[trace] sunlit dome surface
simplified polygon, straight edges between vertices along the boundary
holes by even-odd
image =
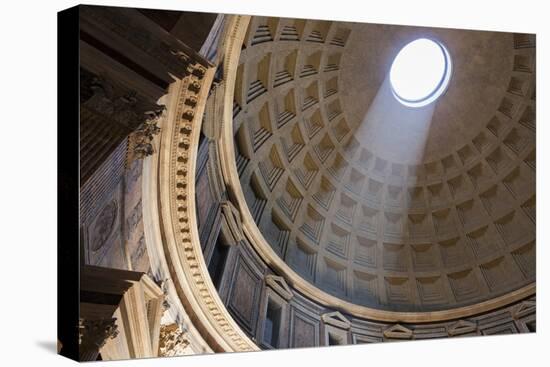
[[[420,107],[428,105],[437,99],[445,90],[449,82],[451,74],[451,62],[449,54],[445,47],[439,43],[428,39],[422,38],[411,42],[402,48],[394,60],[390,72],[390,81],[394,96],[403,104],[410,107]]]
[[[509,94],[510,79],[516,77],[517,56],[525,55],[525,66],[534,62],[535,49],[518,48],[508,33],[416,28],[363,24],[331,23],[334,31],[346,29],[350,32],[344,46],[326,43],[313,46],[305,42],[292,42],[275,36],[271,47],[265,47],[267,42],[253,45],[255,34],[263,38],[265,19],[254,18],[239,60],[233,102],[235,166],[241,183],[230,183],[240,200],[239,185],[246,203],[239,202],[246,228],[257,254],[303,290],[302,294],[313,295],[344,310],[346,302],[379,310],[398,312],[433,312],[465,307],[490,300],[534,283],[535,243],[535,139],[534,114],[535,72],[525,73],[523,96]],[[422,94],[410,96],[396,88],[402,95],[419,101],[408,102],[391,90],[390,69],[397,55],[405,60],[410,46],[426,44],[428,52],[415,56],[410,77],[421,77],[411,85],[424,87]],[[518,122],[526,114],[533,116],[518,157],[506,145],[524,126]],[[511,112],[513,119],[503,117],[502,110],[518,97]],[[423,74],[434,71],[431,86]],[[425,105],[433,99],[432,103],[416,109],[402,104]],[[445,92],[446,78],[453,82]],[[453,56],[451,75],[449,55]]]

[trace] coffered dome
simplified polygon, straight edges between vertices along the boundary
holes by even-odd
[[[236,79],[233,109],[236,164],[249,211],[266,241],[292,271],[326,293],[358,305],[385,310],[420,311],[449,309],[488,300],[535,282],[535,44],[530,37],[518,34],[254,17],[251,22],[242,48]],[[405,106],[393,97],[387,74],[400,48],[418,38],[429,38],[443,44],[452,59],[452,79],[443,94],[435,101],[418,109]]]

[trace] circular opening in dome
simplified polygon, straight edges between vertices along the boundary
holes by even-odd
[[[450,80],[452,66],[450,56],[445,47],[439,42],[424,38],[420,38],[413,41],[404,46],[397,55],[394,60],[390,70],[390,81],[393,94],[397,100],[407,107],[420,107],[428,105],[437,99],[446,89]]]

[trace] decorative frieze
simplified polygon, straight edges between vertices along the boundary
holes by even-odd
[[[99,251],[105,244],[113,232],[118,216],[119,209],[117,201],[113,199],[104,206],[97,218],[94,222],[92,227],[90,230],[90,235],[91,243],[89,249],[93,252]]]
[[[105,118],[110,120],[131,131],[145,122],[147,122],[151,119],[149,111],[155,110],[155,105],[138,95],[136,91],[130,90],[117,84],[107,75],[94,75],[88,72],[81,71],[84,78],[82,85],[81,95],[87,96],[87,99],[81,103],[81,108],[91,110]]]
[[[197,61],[197,55],[193,50],[179,42],[157,31],[145,17],[136,10],[111,7],[100,7],[84,6],[80,8],[81,10],[81,17],[94,26],[102,29],[102,30],[122,39],[138,50],[152,58],[169,72],[175,73],[181,77],[188,67]],[[87,25],[83,25],[86,29],[91,27]]]

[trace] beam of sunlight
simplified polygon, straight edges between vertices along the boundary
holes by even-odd
[[[423,160],[426,143],[429,133],[434,110],[434,102],[423,107],[415,108],[408,107],[400,103],[393,95],[388,76],[384,81],[360,125],[357,129],[355,137],[361,142],[363,147],[371,151],[374,155],[390,162],[404,165],[404,175],[408,173],[413,176],[413,180],[402,179],[400,183],[398,177],[395,183],[400,188],[402,195],[408,195],[410,189],[414,190],[416,182],[417,172],[409,172],[406,165],[413,166],[420,165]],[[405,225],[411,230],[424,227],[426,220],[426,216],[410,214],[410,203],[407,199],[405,206],[401,212],[388,211],[384,210],[385,204],[378,209],[386,216],[386,223],[391,221],[396,228],[402,228],[399,241],[394,242],[400,245],[409,241]],[[391,167],[387,167],[386,175],[391,175]],[[390,180],[384,177],[382,181],[389,185]]]
[[[393,95],[388,76],[386,77],[365,116],[356,131],[356,138],[369,150],[381,158],[394,162],[409,164],[419,164],[423,159],[425,145],[429,132],[435,105],[433,103],[419,108],[410,108],[400,103]]]

